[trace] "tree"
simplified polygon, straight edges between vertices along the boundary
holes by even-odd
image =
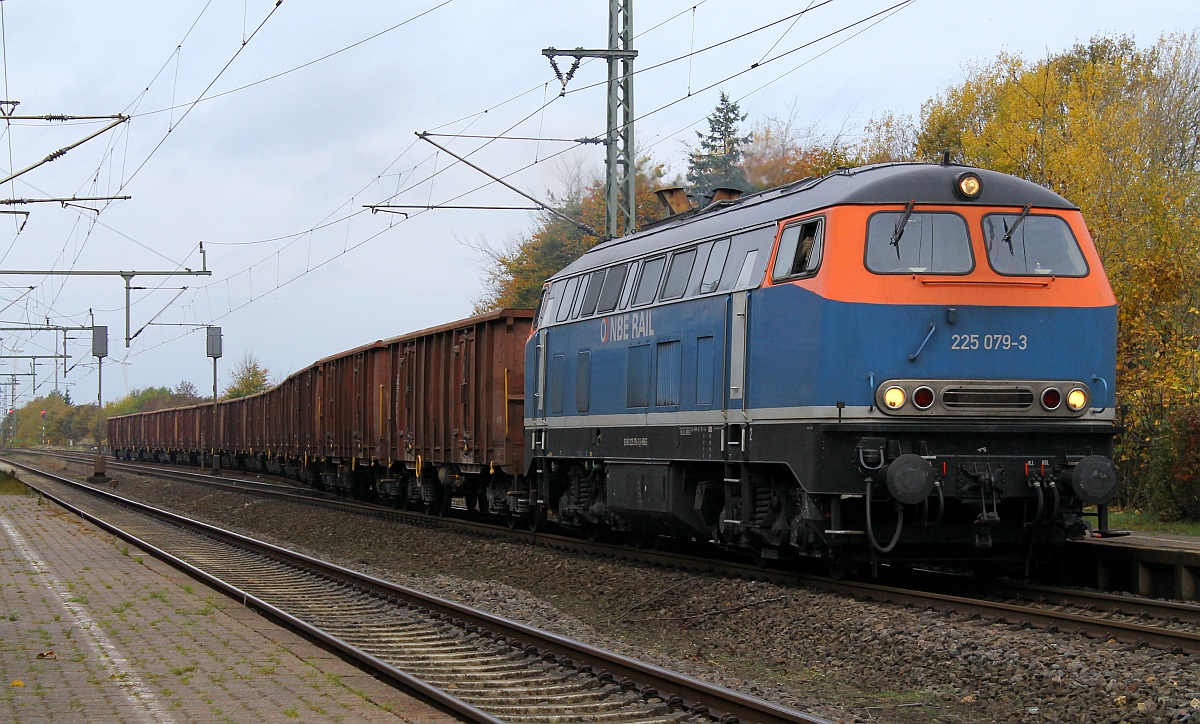
[[[863,138],[855,150],[859,161],[864,164],[917,161],[917,130],[913,119],[906,115],[898,115],[888,112],[871,119],[867,124]]]
[[[771,116],[755,124],[744,152],[742,171],[750,189],[761,190],[780,186],[810,177],[822,176],[841,166],[855,165],[848,148],[842,144],[840,132],[830,137],[820,131],[815,125],[805,128],[798,127],[796,110],[793,106],[787,118]]]
[[[175,396],[189,400],[200,400],[201,397],[195,385],[187,380],[183,380],[178,383],[173,392]]]
[[[739,135],[738,125],[749,116],[741,113],[739,105],[721,91],[715,110],[708,117],[709,132],[705,134],[696,131],[700,147],[691,151],[688,160],[687,180],[692,185],[691,196],[697,200],[710,198],[714,189],[724,187],[748,190],[749,186],[742,168],[743,146],[750,142],[752,135]]]
[[[556,215],[546,212],[538,215],[536,228],[529,236],[512,241],[499,250],[482,242],[470,245],[488,259],[483,295],[475,303],[476,314],[505,307],[526,308],[536,307],[545,280],[572,262],[601,240],[597,237],[587,235],[576,226]],[[556,209],[568,217],[579,220],[595,228],[604,228],[605,206],[604,181],[598,177],[587,179],[576,167],[565,175],[566,190],[561,195],[547,194]],[[644,223],[663,215],[653,190],[664,175],[664,169],[645,156],[638,159],[635,182],[637,218]]]
[[[945,148],[966,162],[1024,177],[1062,194],[1081,206],[1118,300],[1118,387],[1127,431],[1119,442],[1118,458],[1126,488],[1121,493],[1126,504],[1152,509],[1165,517],[1200,514],[1178,488],[1182,480],[1173,475],[1189,452],[1173,440],[1179,433],[1198,429],[1192,417],[1200,414],[1197,370],[1200,366],[1200,212],[1200,50],[1194,35],[1165,37],[1149,49],[1139,50],[1130,37],[1100,38],[1034,64],[1006,53],[990,64],[970,69],[965,81],[924,105],[916,144],[918,157],[929,158]],[[1193,499],[1200,499],[1200,482],[1191,477]]]
[[[239,360],[232,374],[232,381],[224,390],[224,399],[230,399],[244,397],[264,391],[270,387],[269,376],[269,371],[261,365],[252,352],[247,351]]]

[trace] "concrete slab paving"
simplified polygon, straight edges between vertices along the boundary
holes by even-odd
[[[35,495],[0,495],[0,721],[23,722],[448,722],[456,718],[376,679],[298,635],[271,622],[207,586]]]

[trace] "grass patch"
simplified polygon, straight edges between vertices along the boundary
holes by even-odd
[[[1200,522],[1186,521],[1164,522],[1154,515],[1139,511],[1117,511],[1109,510],[1109,525],[1111,529],[1193,536],[1200,536]]]
[[[6,471],[0,471],[0,495],[26,495],[30,493],[30,489],[22,482],[11,473]]]
[[[61,472],[66,469],[66,462],[59,458],[53,457],[39,456],[35,465],[45,470],[56,472]]]
[[[124,601],[119,604],[112,606],[112,612],[115,614],[120,614],[124,612],[130,608],[134,605],[132,601]]]
[[[204,616],[211,615],[215,612],[212,606],[206,606],[199,608],[179,608],[175,609],[175,613],[179,615],[190,616],[199,615]]]

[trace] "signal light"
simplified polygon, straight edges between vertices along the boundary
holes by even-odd
[[[1057,409],[1061,403],[1062,399],[1062,394],[1060,390],[1054,387],[1048,387],[1041,393],[1041,401],[1042,405],[1046,410],[1051,411]]]
[[[1084,408],[1087,404],[1087,394],[1082,388],[1073,388],[1067,395],[1066,402],[1069,409],[1073,411],[1078,411]]]
[[[894,410],[898,409],[904,405],[906,400],[906,394],[903,389],[897,386],[892,386],[885,391],[883,396],[884,404],[890,409]]]
[[[913,393],[913,405],[919,409],[924,410],[931,408],[935,400],[935,395],[933,390],[927,386],[920,386]]]
[[[957,177],[956,190],[962,197],[971,200],[978,198],[982,189],[982,183],[980,177],[976,174],[972,172],[966,172],[961,174]]]

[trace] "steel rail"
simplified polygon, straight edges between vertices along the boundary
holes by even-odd
[[[583,670],[588,667],[636,689],[644,696],[660,696],[691,712],[706,714],[715,720],[775,723],[779,722],[828,724],[827,720],[541,630],[333,564],[166,511],[2,457],[3,462],[141,512],[275,558],[283,558],[302,567],[386,598],[399,598],[433,612],[435,618],[472,621],[529,653],[531,645],[537,657]],[[201,570],[53,496],[47,495],[63,506],[190,573],[241,600],[339,650],[348,645],[267,602]],[[476,721],[501,721],[475,707],[357,649],[346,652],[373,668],[382,663],[382,671],[396,681]]]
[[[1130,645],[1143,645],[1192,655],[1200,654],[1200,633],[1040,608],[1035,604],[1023,605],[991,601],[981,598],[865,582],[845,581],[793,571],[765,569],[756,565],[695,555],[639,549],[540,531],[510,529],[482,522],[432,516],[349,501],[300,499],[296,502],[430,525],[452,527],[482,535],[505,537],[532,544],[630,559],[668,566],[684,566],[688,569],[776,582],[857,597],[861,599],[947,609],[996,622],[1045,630],[1052,633],[1066,631],[1101,638],[1110,637]],[[1177,618],[1185,623],[1200,625],[1200,607],[1185,603],[1153,601],[1143,598],[1053,588],[1062,598],[1060,603],[1042,604],[1085,609],[1089,606],[1099,607],[1098,602],[1125,610],[1150,613],[1164,619]],[[216,483],[208,476],[194,474],[197,482]],[[1009,590],[1028,588],[1008,585]]]

